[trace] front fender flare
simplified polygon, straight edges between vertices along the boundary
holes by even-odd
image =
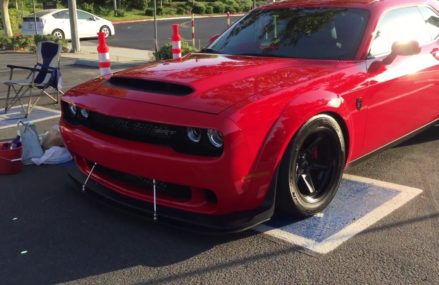
[[[326,113],[342,120],[345,125],[341,127],[346,129],[346,139],[350,142],[349,131],[351,127],[348,119],[349,113],[343,98],[334,93],[325,91],[319,92],[314,91],[295,96],[284,109],[268,133],[255,165],[254,173],[274,173],[280,162],[290,142],[299,129],[310,119],[314,116],[319,114]],[[268,191],[272,177],[262,175],[254,178],[250,185],[250,189],[254,189],[260,193]]]

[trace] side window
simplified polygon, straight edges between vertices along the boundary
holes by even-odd
[[[88,20],[93,18],[94,17],[90,14],[82,11],[77,11],[77,16],[78,20]]]
[[[375,34],[369,53],[372,56],[382,55],[390,53],[391,51],[392,44],[397,41],[401,41],[414,40],[418,41],[420,45],[427,43],[432,40],[422,16],[417,7],[404,7],[406,8],[401,8],[390,11],[384,14],[378,25],[378,28]]]
[[[52,15],[54,18],[59,19],[68,19],[69,17],[68,11],[63,11],[56,13]]]
[[[430,8],[425,6],[420,6],[419,9],[427,26],[427,28],[430,33],[432,39],[435,40],[439,37],[439,18],[437,14]]]

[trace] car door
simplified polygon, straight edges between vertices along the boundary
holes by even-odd
[[[69,11],[67,10],[63,10],[59,12],[57,12],[52,15],[53,19],[50,20],[51,33],[53,33],[53,31],[57,29],[61,30],[64,34],[65,38],[70,38],[70,28]]]
[[[418,129],[432,121],[437,117],[439,104],[438,99],[438,57],[432,54],[438,47],[437,42],[433,40],[418,6],[398,8],[387,12],[380,19],[370,47],[369,57],[367,61],[368,71],[368,93],[364,100],[367,114],[366,133],[364,144],[364,153],[368,153],[394,141]],[[396,56],[392,61],[391,49],[394,42],[406,42],[414,40],[420,44],[421,50],[418,54],[406,56]]]
[[[96,23],[95,18],[94,16],[86,12],[79,10],[77,12],[78,25],[79,33],[80,37],[96,37],[97,35]]]

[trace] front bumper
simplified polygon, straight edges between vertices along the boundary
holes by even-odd
[[[276,176],[276,168],[267,167],[256,172],[259,152],[265,132],[258,129],[260,136],[249,135],[242,130],[232,121],[226,117],[183,109],[115,98],[116,94],[111,96],[89,95],[75,95],[73,91],[64,96],[63,101],[74,104],[80,108],[86,108],[90,111],[119,118],[164,124],[219,129],[224,135],[224,151],[221,156],[211,157],[181,153],[167,146],[146,143],[115,134],[101,132],[83,125],[71,124],[63,117],[60,122],[61,133],[68,149],[73,155],[82,174],[88,175],[94,162],[99,166],[90,177],[96,183],[113,192],[105,196],[117,197],[112,200],[132,201],[131,205],[152,205],[153,201],[151,179],[163,184],[163,191],[157,191],[157,204],[160,209],[170,209],[168,217],[190,217],[181,219],[206,226],[212,224],[223,231],[234,231],[239,228],[248,228],[271,217],[274,198],[269,194],[271,182]],[[87,88],[91,88],[92,83],[88,83]],[[200,219],[192,217],[205,217]]]
[[[275,195],[277,179],[275,178],[263,204],[257,209],[230,214],[220,215],[206,215],[160,206],[157,207],[157,220],[161,223],[167,223],[173,226],[183,227],[187,230],[206,233],[230,233],[244,231],[268,220],[272,217],[275,209]],[[121,210],[125,210],[147,219],[153,219],[154,209],[153,204],[148,202],[137,200],[120,194],[105,187],[91,179],[86,183],[85,193],[90,195],[109,206],[114,206]],[[75,165],[68,167],[68,175],[78,184],[78,189],[82,189],[82,186],[86,180],[87,176],[82,173]]]

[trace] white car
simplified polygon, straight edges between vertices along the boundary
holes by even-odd
[[[58,38],[69,40],[71,39],[71,33],[69,15],[69,9],[54,9],[52,10],[44,10],[28,16],[23,18],[22,31],[22,35],[36,35],[34,34],[46,35],[50,34]],[[97,32],[105,32],[106,37],[115,35],[114,25],[109,21],[87,12],[81,10],[77,10],[77,22],[79,38],[84,38],[97,37]],[[35,27],[35,19],[36,21],[36,30]]]

